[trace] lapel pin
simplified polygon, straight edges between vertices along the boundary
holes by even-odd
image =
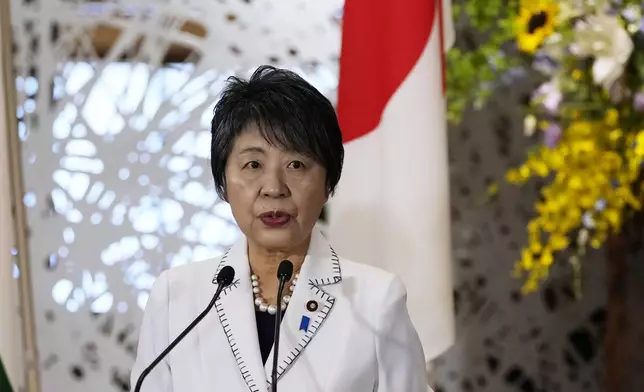
[[[309,321],[310,323],[310,318],[307,316],[302,316],[301,322],[300,325],[299,330],[303,330],[306,332],[308,331]]]
[[[318,303],[316,301],[312,300],[307,302],[306,307],[308,311],[313,312],[317,311],[318,307]]]

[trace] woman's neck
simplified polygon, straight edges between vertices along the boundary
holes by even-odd
[[[276,279],[278,266],[284,259],[293,262],[294,272],[299,271],[307,252],[309,244],[309,239],[289,250],[274,250],[263,247],[250,241],[248,243],[248,256],[250,265],[252,270],[255,275],[264,280],[272,278]]]
[[[268,249],[248,240],[248,257],[252,273],[258,276],[263,298],[272,302],[276,299],[278,286],[277,271],[279,264],[284,260],[290,260],[293,264],[293,275],[299,271],[304,261],[309,245],[310,239],[309,239],[291,249],[285,250],[276,250]]]

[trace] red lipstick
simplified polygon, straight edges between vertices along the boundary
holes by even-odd
[[[282,227],[289,223],[291,219],[291,215],[283,211],[269,211],[271,212],[266,212],[259,215],[259,219],[268,227],[277,228]]]

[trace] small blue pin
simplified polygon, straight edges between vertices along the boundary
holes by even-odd
[[[308,331],[309,321],[310,323],[310,318],[307,316],[302,316],[301,322],[300,325],[299,330],[303,330],[306,332]]]

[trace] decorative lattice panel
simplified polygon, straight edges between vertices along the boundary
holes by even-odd
[[[208,122],[221,85],[228,75],[247,75],[257,64],[272,63],[296,70],[334,100],[336,88],[342,0],[171,0],[88,3],[78,0],[12,0],[16,53],[19,131],[22,138],[28,215],[31,229],[30,248],[43,391],[127,391],[142,309],[154,278],[165,268],[217,255],[239,236],[227,205],[218,200],[211,184],[208,161]],[[440,391],[597,391],[598,345],[602,322],[601,264],[590,259],[583,301],[571,300],[569,271],[562,267],[543,294],[521,299],[509,272],[523,238],[523,227],[534,192],[509,190],[489,206],[480,199],[488,183],[519,158],[526,143],[520,131],[521,116],[518,103],[527,87],[519,84],[509,91],[500,91],[486,111],[470,114],[464,126],[450,132],[452,177],[458,341],[454,348],[436,363]],[[97,33],[110,38],[105,46],[95,46]]]
[[[20,133],[24,143],[25,197],[31,228],[31,252],[43,391],[126,390],[141,314],[154,278],[165,268],[218,255],[240,236],[227,205],[216,197],[209,170],[209,124],[216,99],[226,78],[233,74],[247,76],[255,64],[272,63],[295,69],[332,98],[337,84],[338,19],[339,1],[221,2],[128,2],[127,6],[49,0],[13,2],[17,51]],[[114,39],[102,48],[92,36],[98,33]],[[185,63],[176,64],[176,56],[183,56]]]

